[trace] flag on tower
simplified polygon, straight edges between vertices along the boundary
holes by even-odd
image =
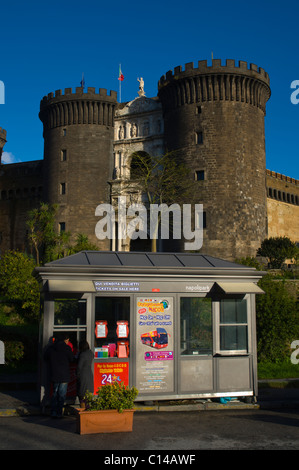
[[[119,75],[118,80],[123,81],[124,80],[124,76],[121,70],[121,66],[119,64]]]

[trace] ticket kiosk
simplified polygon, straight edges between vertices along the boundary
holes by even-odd
[[[75,348],[81,339],[87,340],[94,354],[94,392],[102,385],[116,381],[135,386],[139,389],[138,401],[150,400],[226,397],[253,397],[257,395],[257,377],[255,295],[263,293],[257,283],[264,273],[251,268],[201,254],[168,253],[102,252],[85,251],[47,264],[35,270],[41,286],[43,309],[41,320],[41,352],[51,337],[67,331]],[[42,398],[45,393],[44,367],[41,367],[40,380]]]

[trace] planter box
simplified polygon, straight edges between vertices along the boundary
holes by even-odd
[[[80,408],[77,413],[77,432],[80,434],[107,433],[118,432],[128,432],[132,431],[133,425],[133,415],[135,410],[124,410],[121,414],[116,410],[108,410],[90,411],[86,411]]]

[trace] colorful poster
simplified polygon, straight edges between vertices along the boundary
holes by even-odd
[[[173,335],[174,331],[173,316],[173,297],[161,297],[151,296],[137,298],[136,313],[137,317],[136,328],[137,333],[136,344],[136,385],[140,393],[170,392],[174,392],[174,366],[173,345],[174,340]]]
[[[116,381],[120,383],[122,382],[126,385],[129,385],[129,362],[121,362],[100,362],[102,363],[94,362],[94,393],[96,393],[99,387],[103,385],[110,384]]]

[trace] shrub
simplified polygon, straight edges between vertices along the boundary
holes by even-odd
[[[133,409],[134,401],[138,394],[138,390],[134,387],[130,387],[126,386],[123,383],[115,382],[112,384],[107,384],[99,387],[96,396],[89,392],[85,393],[84,399],[86,410],[110,410],[115,409],[121,412],[127,409]]]
[[[39,286],[37,280],[33,277],[32,273],[35,267],[35,262],[25,254],[17,251],[6,251],[0,260],[0,292],[3,299],[10,303],[14,303],[18,308],[20,313],[28,320],[33,321],[38,318],[39,310],[39,298],[40,300]]]
[[[10,366],[12,367],[16,367],[18,362],[24,357],[24,344],[20,341],[4,341],[5,349],[5,363]]]
[[[264,290],[265,294],[257,296],[256,305],[257,327],[257,338],[258,360],[263,361],[281,362],[290,358],[291,351],[290,346],[292,341],[299,338],[298,305],[295,298],[289,292],[285,285],[284,281],[273,279],[271,275],[267,275],[259,281],[259,286]]]

